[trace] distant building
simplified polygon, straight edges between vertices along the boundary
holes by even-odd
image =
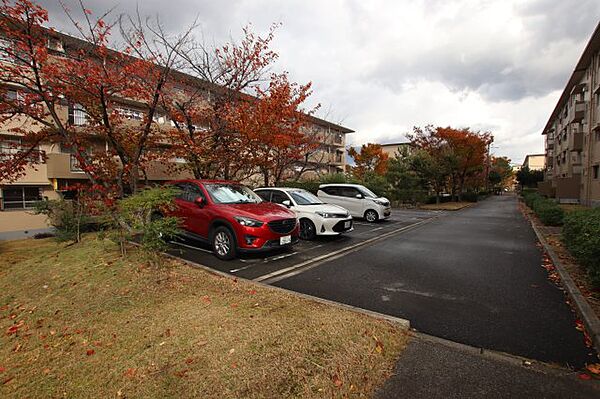
[[[540,192],[551,197],[555,197],[561,202],[581,203],[590,206],[600,206],[600,22],[583,52],[542,133],[545,137],[546,160],[545,179],[539,186]]]
[[[522,165],[523,168],[527,167],[531,170],[544,170],[545,168],[545,162],[546,158],[545,154],[530,154],[526,155],[525,159]]]
[[[413,151],[414,147],[412,143],[408,142],[400,142],[402,143],[397,143],[381,144],[382,149],[384,153],[388,154],[389,158],[392,158],[396,156],[396,155],[401,149],[406,148],[409,154]]]

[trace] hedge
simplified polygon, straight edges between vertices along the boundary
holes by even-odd
[[[536,192],[526,191],[528,192],[523,192],[523,197],[526,205],[532,209],[541,221],[543,224],[550,226],[560,226],[563,224],[565,213],[563,209],[554,201],[543,197]]]
[[[586,268],[588,274],[591,282],[596,288],[600,288],[600,208],[596,209],[575,211],[566,215],[564,219],[564,224],[562,237],[566,247],[582,266]]]

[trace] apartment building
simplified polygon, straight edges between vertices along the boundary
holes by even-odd
[[[527,168],[530,170],[545,170],[546,162],[546,154],[528,154],[525,158],[523,163],[520,167]]]
[[[53,199],[59,198],[67,187],[79,182],[87,181],[85,173],[80,169],[77,161],[70,149],[57,144],[41,143],[38,148],[38,154],[32,155],[40,157],[43,152],[46,156],[46,162],[28,167],[24,176],[15,181],[0,181],[0,232],[15,229],[34,229],[41,228],[39,218],[34,218],[24,211],[31,208],[35,202],[44,198]],[[312,154],[308,160],[295,168],[305,167],[308,171],[317,171],[321,173],[329,173],[343,171],[346,163],[345,146],[345,135],[354,131],[349,129],[309,115],[307,130],[318,133],[317,137],[321,144],[320,148]],[[173,172],[163,164],[157,162],[151,165],[140,174],[140,180],[147,183],[155,183],[175,179],[191,177],[188,172]],[[8,124],[0,125],[0,158],[20,150],[21,138],[9,129],[18,123],[22,127],[25,122],[21,120]],[[57,32],[53,37],[49,37],[48,45],[55,57],[62,56],[72,48],[83,43],[77,39]],[[60,109],[62,119],[74,125],[86,125],[86,113],[76,105],[66,103]],[[141,120],[143,116],[143,110],[133,102],[124,103],[116,110],[124,117],[134,122]],[[187,81],[207,88],[207,99],[211,96],[211,85],[188,75]],[[167,127],[172,123],[167,117],[158,115],[155,119],[155,123]],[[107,151],[108,144],[99,140],[94,145],[93,152]],[[8,96],[19,96],[19,88],[9,89]],[[0,46],[9,44],[0,38]],[[22,217],[33,222],[23,224]],[[0,58],[0,62],[11,62],[11,60]]]
[[[545,153],[546,159],[545,180],[540,186],[540,191],[544,194],[555,198],[564,203],[579,203],[589,206],[600,206],[600,47],[600,22],[587,45],[567,83],[542,133],[545,138]]]
[[[383,152],[387,154],[391,158],[395,157],[398,153],[406,150],[410,154],[413,150],[414,146],[409,142],[400,142],[396,143],[381,144]]]

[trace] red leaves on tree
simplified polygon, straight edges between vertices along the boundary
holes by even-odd
[[[348,153],[354,160],[355,164],[352,168],[352,172],[355,177],[360,180],[364,179],[365,175],[368,173],[373,173],[379,175],[383,175],[386,173],[388,166],[388,154],[384,152],[382,146],[378,144],[368,143],[361,146],[360,152],[351,147],[348,151]]]

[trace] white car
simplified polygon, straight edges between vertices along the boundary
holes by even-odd
[[[329,204],[325,204],[317,197],[313,194],[305,190],[297,188],[259,188],[254,190],[263,200],[280,204],[287,207],[295,212],[300,224],[300,238],[308,240],[313,239],[318,235],[337,235],[353,230],[353,218],[347,210],[339,206]]]
[[[391,210],[390,201],[386,198],[380,197],[362,185],[356,184],[321,184],[319,188],[317,195],[323,202],[336,205],[341,206],[348,210],[352,216],[366,219],[369,223],[388,218],[391,214]]]

